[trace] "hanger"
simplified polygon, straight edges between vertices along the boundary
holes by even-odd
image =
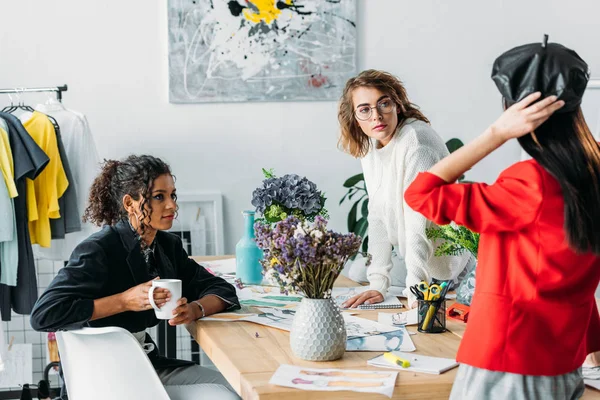
[[[17,108],[14,104],[14,102],[12,97],[9,92],[8,94],[10,101],[10,106],[7,106],[2,109],[2,112],[11,113]]]
[[[55,131],[57,135],[60,134],[60,127],[56,119],[53,117],[47,114],[44,114],[51,122],[53,124]]]
[[[20,108],[27,111],[34,112],[35,110],[30,106],[25,104],[23,100],[19,106],[19,108]],[[21,87],[21,93],[23,93],[25,92],[23,87]]]
[[[65,106],[58,99],[54,98],[47,92],[45,93],[47,98],[47,99],[43,105],[44,105],[47,110],[66,110]]]
[[[23,94],[24,92],[24,88],[15,88],[15,93],[17,97],[17,102],[16,106],[13,102],[12,97],[9,93],[9,97],[11,100],[11,105],[7,107],[6,107],[2,110],[3,112],[12,113],[17,110],[20,109],[31,112],[35,111],[32,107],[27,105],[21,100],[21,96],[19,94],[19,89]]]

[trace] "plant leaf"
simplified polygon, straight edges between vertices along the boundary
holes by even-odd
[[[368,210],[369,198],[365,199],[362,205],[361,211],[362,217],[366,219],[368,216]]]
[[[452,138],[446,142],[446,146],[450,154],[451,153],[464,146],[464,144],[460,139],[456,138]]]
[[[366,253],[368,250],[368,243],[369,239],[368,236],[369,235],[365,236],[362,245],[362,251]]]
[[[363,238],[367,230],[368,226],[368,219],[363,217],[358,220],[355,226],[355,228],[354,233],[362,238]]]
[[[348,200],[351,200],[354,196],[355,195],[358,193],[358,190],[353,191],[350,195],[349,194]],[[359,199],[358,201],[360,201]]]
[[[354,230],[357,220],[357,210],[359,202],[357,202],[359,201],[355,202],[350,211],[348,215],[348,221],[347,219],[348,229],[350,232],[354,232]]]
[[[349,194],[350,192],[348,191],[342,198],[339,203],[339,205],[341,205]]]
[[[353,186],[357,184],[359,182],[365,179],[363,173],[360,173],[349,178],[344,182],[343,186],[348,188]]]
[[[268,169],[262,168],[262,170],[263,174],[266,179],[273,178],[275,177],[274,169],[272,168]]]

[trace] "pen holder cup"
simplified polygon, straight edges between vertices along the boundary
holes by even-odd
[[[419,299],[418,302],[418,331],[425,333],[441,333],[446,331],[446,303],[444,299],[428,301]]]

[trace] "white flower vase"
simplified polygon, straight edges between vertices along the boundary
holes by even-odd
[[[291,350],[296,357],[310,361],[330,361],[339,359],[343,356],[346,346],[346,332],[344,320],[337,304],[331,299],[315,299],[303,298],[296,311],[290,334]]]

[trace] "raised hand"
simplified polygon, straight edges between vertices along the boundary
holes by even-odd
[[[532,132],[543,123],[556,111],[565,105],[564,101],[557,101],[557,96],[550,96],[535,103],[534,102],[540,98],[541,94],[539,91],[526,97],[522,100],[508,108],[490,127],[493,134],[497,136],[504,141],[514,138],[520,137]]]

